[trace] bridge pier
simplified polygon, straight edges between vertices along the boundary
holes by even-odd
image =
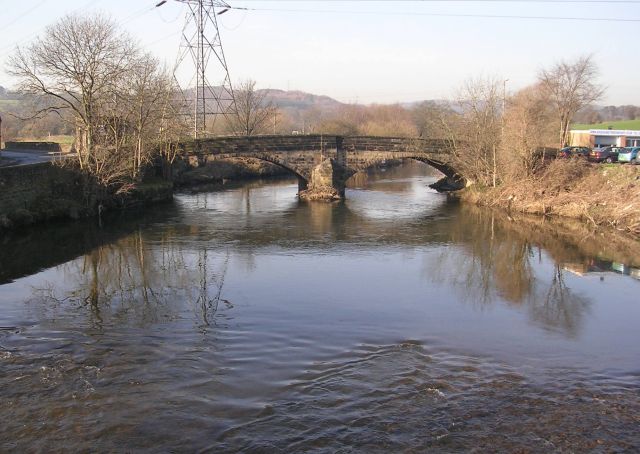
[[[308,189],[308,181],[303,178],[299,176],[298,177],[298,192],[300,193]]]
[[[304,189],[300,189],[302,187],[299,181],[299,195],[300,199],[305,200],[330,201],[344,199],[345,195],[345,183],[349,176],[350,176],[344,167],[339,164],[333,159],[326,159],[312,169],[311,176]]]

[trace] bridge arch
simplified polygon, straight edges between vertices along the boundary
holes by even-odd
[[[440,172],[447,177],[459,177],[459,174],[449,165],[445,163],[422,156],[412,156],[405,159],[411,159],[417,161],[422,162],[434,168]]]
[[[376,167],[382,162],[386,160],[407,161],[419,162],[439,171],[443,176],[429,186],[440,192],[447,192],[452,190],[459,189],[464,186],[464,179],[450,166],[437,160],[430,159],[423,156],[393,156],[395,157],[381,159],[374,161],[370,161],[365,165],[359,165],[357,169],[352,167],[347,169],[345,184],[346,185],[347,181],[356,176]]]
[[[359,172],[363,172],[375,167],[381,163],[388,160],[402,161],[409,160],[418,161],[436,169],[446,177],[460,178],[459,174],[451,166],[446,163],[423,156],[417,155],[395,155],[393,156],[382,156],[374,160],[370,160],[365,163],[347,163],[346,167],[350,174],[353,175]]]
[[[300,180],[307,181],[309,180],[310,176],[306,170],[298,167],[300,166],[293,165],[289,162],[276,154],[270,153],[246,153],[238,154],[231,153],[227,154],[218,154],[211,156],[214,160],[221,159],[230,159],[234,158],[239,159],[245,158],[268,162],[284,169]]]

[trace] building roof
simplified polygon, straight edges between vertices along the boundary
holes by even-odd
[[[569,132],[574,133],[589,134],[599,136],[636,136],[640,137],[640,130],[624,130],[602,129],[591,129],[589,130],[572,130]]]

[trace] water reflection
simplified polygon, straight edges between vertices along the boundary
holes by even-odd
[[[296,202],[293,186],[285,182],[273,184],[253,183],[233,191],[197,194],[183,199],[143,225],[127,219],[110,221],[114,231],[123,238],[93,249],[81,258],[63,264],[59,270],[63,279],[35,287],[31,300],[43,302],[42,308],[54,308],[64,303],[88,308],[93,327],[100,328],[106,315],[126,323],[144,326],[177,317],[182,307],[178,302],[188,302],[196,313],[200,330],[215,323],[215,315],[221,303],[229,309],[234,306],[222,296],[225,278],[231,257],[248,272],[255,271],[257,254],[350,253],[379,253],[410,248],[426,251],[421,279],[452,288],[463,301],[477,307],[488,306],[500,301],[525,307],[532,320],[547,329],[575,337],[591,304],[589,298],[572,290],[565,280],[566,270],[600,271],[608,266],[632,275],[634,268],[630,265],[613,265],[620,249],[626,251],[618,261],[640,256],[638,245],[621,237],[619,246],[608,238],[602,238],[579,226],[524,218],[516,220],[503,214],[465,205],[460,206],[437,195],[418,209],[410,208],[416,195],[406,188],[424,188],[424,181],[407,179],[407,186],[396,194],[385,193],[376,197],[394,197],[390,206],[379,208],[373,217],[362,211],[361,194],[349,193],[355,202],[327,204]],[[11,249],[4,249],[3,276],[12,276],[24,269],[24,264],[10,262]],[[95,229],[84,229],[90,232],[94,242],[107,241],[114,237]],[[396,215],[398,205],[412,213],[412,218],[399,223]],[[553,258],[553,266],[544,268],[545,256]]]
[[[591,273],[598,274],[603,280],[606,273],[614,273],[632,277],[633,278],[640,280],[640,268],[630,266],[627,264],[617,262],[610,260],[605,260],[596,258],[592,258],[584,262],[568,263],[564,263],[564,269],[580,276],[585,276]]]
[[[149,212],[105,219],[104,230],[88,224],[35,230],[5,237],[0,252],[0,279],[13,282],[0,286],[0,420],[0,451],[260,451],[374,451],[473,450],[536,451],[541,445],[560,450],[587,450],[600,445],[612,451],[636,447],[639,374],[637,280],[630,278],[640,256],[637,241],[594,233],[577,224],[513,217],[451,202],[427,188],[433,179],[411,168],[356,181],[344,203],[298,203],[295,182],[259,183],[213,192],[179,195],[174,203]],[[563,436],[577,429],[581,436]]]
[[[463,300],[476,305],[490,305],[496,300],[526,306],[533,320],[548,329],[559,330],[572,337],[576,336],[591,303],[589,299],[572,291],[565,281],[565,262],[592,260],[587,254],[569,243],[557,241],[560,225],[549,225],[548,230],[539,228],[542,221],[524,218],[517,221],[504,214],[490,211],[471,206],[461,206],[459,216],[467,222],[452,224],[450,232],[452,241],[464,248],[467,254],[452,254],[448,251],[443,251],[438,260],[429,262],[424,273],[439,281],[444,281],[458,290]],[[535,270],[543,261],[542,254],[553,256],[556,262],[553,266],[544,270],[544,274]]]
[[[29,306],[38,311],[37,319],[53,319],[62,318],[58,311],[68,311],[69,307],[86,309],[86,322],[92,330],[102,331],[108,318],[107,326],[130,326],[143,327],[178,319],[185,303],[192,308],[198,328],[204,333],[209,326],[216,324],[216,314],[221,304],[227,309],[233,308],[232,304],[223,297],[224,282],[229,260],[229,252],[222,256],[210,253],[206,247],[196,251],[184,249],[181,245],[171,241],[172,234],[162,235],[156,244],[146,239],[142,230],[138,230],[128,236],[108,245],[98,247],[82,257],[60,266],[61,279],[56,282],[46,281],[41,286],[33,287]]]

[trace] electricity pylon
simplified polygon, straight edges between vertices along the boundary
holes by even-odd
[[[185,114],[192,116],[193,136],[197,139],[210,135],[217,119],[232,112],[235,106],[232,86],[219,32],[217,16],[231,8],[229,4],[222,0],[175,0],[186,5],[188,9],[182,31],[182,36],[178,55],[174,69],[174,77],[181,87],[185,108]],[[177,72],[186,65],[187,56],[191,56],[190,69],[195,71],[187,85],[183,86],[178,82]]]

